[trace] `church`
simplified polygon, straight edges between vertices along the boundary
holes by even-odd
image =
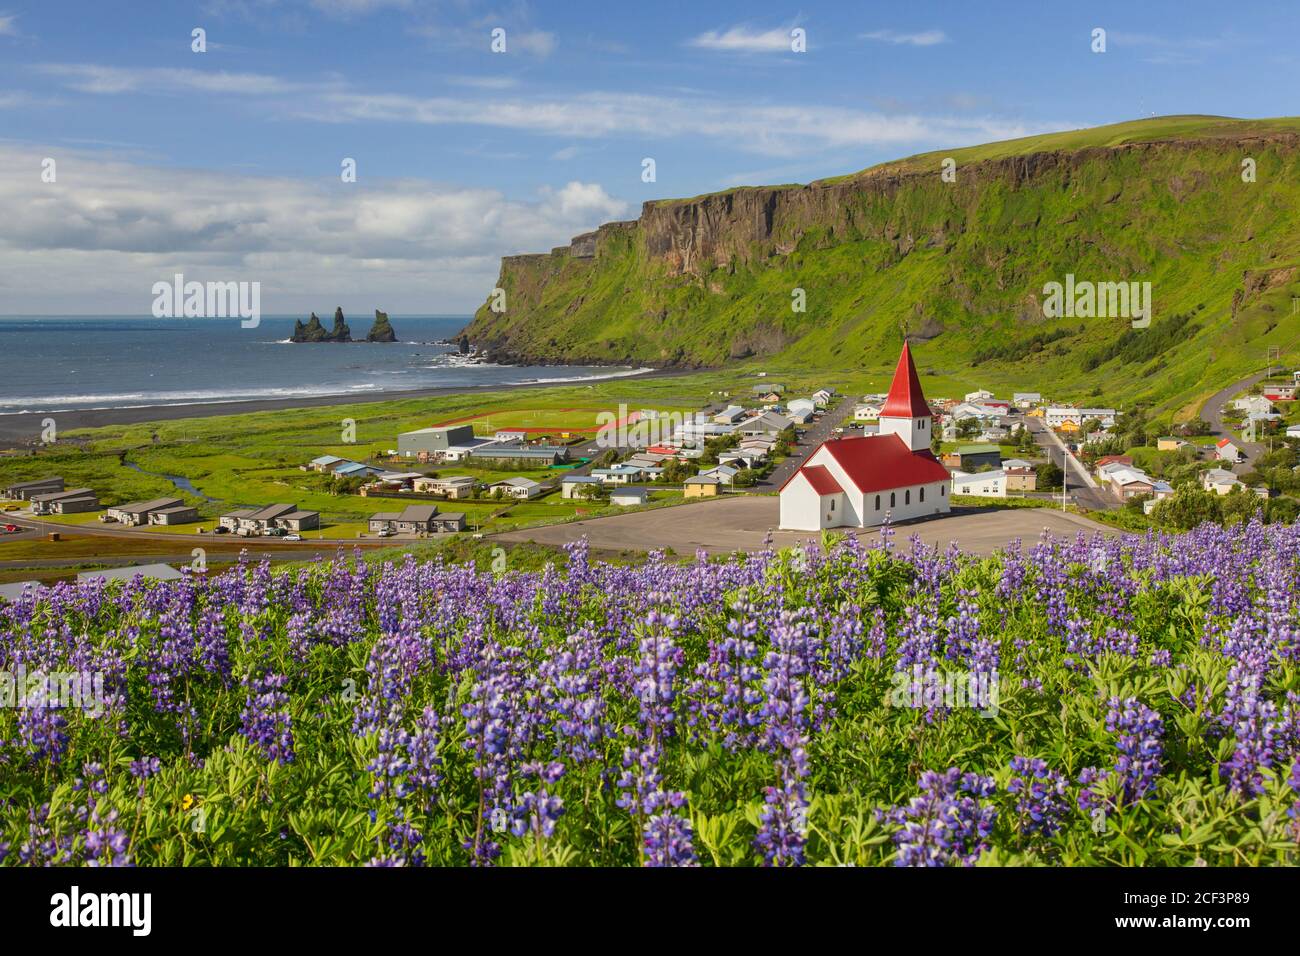
[[[950,475],[930,451],[933,415],[925,400],[908,345],[905,340],[887,399],[879,415],[879,433],[872,436],[833,438],[822,443],[779,490],[781,530],[814,531],[831,528],[864,528],[882,524],[886,520],[899,521],[949,512]]]

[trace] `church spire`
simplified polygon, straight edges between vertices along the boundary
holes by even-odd
[[[909,344],[905,338],[888,396],[881,412],[881,417],[910,418],[932,418],[932,413],[924,397],[917,372],[911,356]]]

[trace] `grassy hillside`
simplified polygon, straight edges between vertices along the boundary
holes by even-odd
[[[751,360],[776,371],[814,368],[868,372],[891,366],[906,328],[929,375],[952,380],[1041,389],[1057,397],[1142,401],[1185,414],[1224,383],[1261,367],[1270,346],[1300,360],[1300,321],[1291,299],[1300,294],[1300,119],[1247,120],[1190,116],[1161,118],[921,155],[805,186],[748,187],[691,199],[647,203],[636,223],[610,224],[571,248],[503,260],[504,314],[481,308],[467,331],[473,341],[507,356],[554,361],[628,361],[667,365],[717,365]],[[1044,282],[1063,281],[1067,273],[1092,282],[1151,281],[1154,322],[1138,332],[1123,318],[1046,319],[1041,308]],[[956,162],[956,182],[942,180],[940,162],[949,157]],[[1255,182],[1242,181],[1242,159],[1255,161]],[[795,288],[806,294],[806,312],[790,308]]]

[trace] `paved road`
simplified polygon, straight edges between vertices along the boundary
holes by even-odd
[[[814,422],[803,431],[795,452],[776,465],[768,477],[754,486],[757,491],[774,491],[780,488],[803,463],[807,457],[822,443],[833,436],[833,430],[852,414],[856,403],[846,396],[841,399],[838,405],[826,410],[819,421]]]
[[[593,549],[613,551],[643,551],[672,548],[676,553],[690,555],[700,548],[712,554],[762,550],[765,536],[779,523],[779,499],[771,495],[732,495],[666,508],[636,512],[550,526],[488,535],[490,539],[516,543],[530,541],[557,546],[586,537]],[[946,516],[898,524],[895,543],[902,548],[915,532],[929,545],[944,547],[955,540],[966,553],[988,555],[1019,538],[1028,546],[1036,542],[1044,527],[1057,535],[1073,535],[1079,531],[1117,533],[1112,529],[1074,514],[1049,509],[1025,508],[996,510],[958,509]],[[813,532],[773,531],[773,545],[781,549],[821,537]],[[875,541],[879,529],[867,529],[860,532],[866,542]]]
[[[1245,455],[1244,461],[1230,469],[1236,473],[1241,474],[1253,470],[1253,461],[1267,450],[1267,445],[1259,443],[1247,443],[1234,436],[1223,420],[1226,403],[1235,395],[1246,390],[1266,377],[1268,373],[1265,371],[1241,380],[1230,385],[1211,396],[1202,407],[1202,416],[1210,425],[1212,434],[1219,438],[1228,437]]]
[[[1070,454],[1061,439],[1039,417],[1025,417],[1027,426],[1048,459],[1066,472],[1069,478],[1069,486],[1066,491],[1067,498],[1086,510],[1105,510],[1117,507],[1119,503],[1113,496],[1103,490],[1074,455]]]

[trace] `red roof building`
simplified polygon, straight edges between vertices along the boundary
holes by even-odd
[[[833,438],[822,443],[780,489],[781,528],[796,530],[816,530],[835,527],[863,527],[947,512],[951,476],[930,451],[932,413],[924,397],[908,344],[904,344],[881,416],[881,434],[849,438]]]

